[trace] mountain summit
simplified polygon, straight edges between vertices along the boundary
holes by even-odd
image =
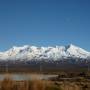
[[[0,52],[0,60],[43,60],[41,59],[50,60],[55,60],[53,61],[60,60],[69,58],[73,59],[71,58],[84,59],[89,59],[90,55],[90,52],[88,52],[85,50],[72,44],[65,46],[48,47],[40,47],[25,45],[21,47],[17,47],[15,46],[8,50],[4,52]]]

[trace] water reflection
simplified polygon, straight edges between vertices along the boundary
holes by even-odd
[[[48,75],[44,74],[46,75],[42,74],[0,74],[0,80],[3,80],[5,78],[10,78],[14,80],[32,80],[36,79],[34,80],[39,79],[45,79],[46,80],[52,77],[56,77],[58,75]]]

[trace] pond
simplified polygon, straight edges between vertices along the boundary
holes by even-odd
[[[53,75],[39,74],[0,74],[0,80],[2,80],[6,78],[9,78],[13,80],[43,80],[41,79],[48,80],[50,78],[59,76],[57,75]]]

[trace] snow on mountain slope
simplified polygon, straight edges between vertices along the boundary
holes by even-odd
[[[88,52],[83,49],[71,44],[72,45],[64,46],[49,47],[39,47],[26,45],[22,47],[17,47],[15,46],[10,49],[9,50],[4,52],[0,52],[0,60],[40,60],[44,59],[51,60],[58,60],[70,58],[77,58],[88,59],[90,56],[90,52]]]

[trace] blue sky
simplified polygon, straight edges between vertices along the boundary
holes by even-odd
[[[30,45],[43,46],[49,46],[62,45],[66,45],[71,43],[81,47],[89,51],[90,51],[90,10],[90,0],[0,0],[0,51],[3,51],[8,49],[13,46],[20,46],[28,44]]]

